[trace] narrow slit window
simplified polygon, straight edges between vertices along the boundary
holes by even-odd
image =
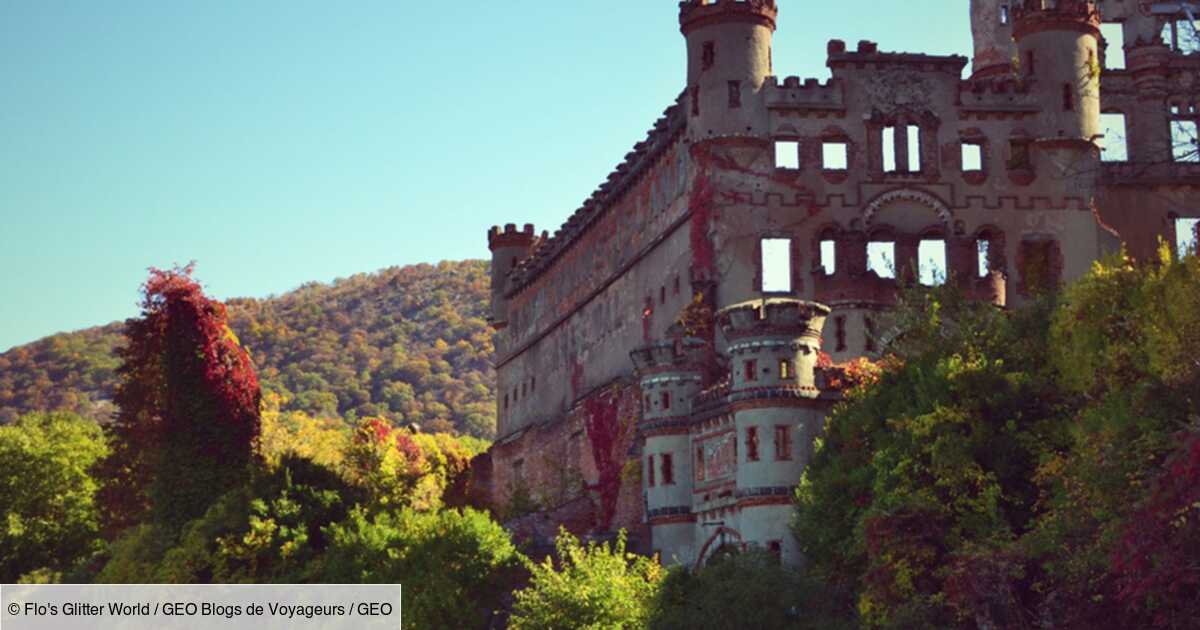
[[[1126,60],[1124,48],[1124,36],[1122,23],[1116,22],[1108,22],[1101,25],[1101,32],[1105,47],[1104,59],[1106,68],[1110,70],[1122,70],[1126,68]]]
[[[895,278],[895,243],[890,241],[873,241],[868,243],[867,248],[868,259],[867,264],[868,271],[874,271],[880,278]]]
[[[654,457],[653,455],[649,455],[646,462],[647,480],[647,487],[654,487],[656,484],[655,474]]]
[[[757,381],[757,364],[756,360],[748,360],[744,362],[744,381]]]
[[[908,168],[910,172],[920,172],[922,168],[920,132],[920,128],[915,125],[907,125],[907,142]]]
[[[981,172],[983,169],[983,156],[982,145],[977,142],[963,142],[961,146],[962,154],[962,170],[965,172]]]
[[[918,247],[918,270],[920,283],[927,286],[937,286],[945,283],[947,275],[946,248],[944,239],[922,239]]]
[[[662,471],[662,485],[673,485],[674,481],[673,458],[672,454],[666,453],[661,455]]]
[[[827,141],[822,143],[822,167],[826,170],[846,170],[848,167],[848,147],[846,141]]]
[[[1176,220],[1176,236],[1177,252],[1180,258],[1190,254],[1195,254],[1200,253],[1200,241],[1198,243],[1197,230],[1200,225],[1200,218],[1181,218]]]
[[[665,304],[667,292],[666,287],[662,286],[660,289],[660,293],[659,300],[660,304]]]
[[[1007,4],[1002,4],[1000,7],[1000,25],[1008,25],[1010,20],[1009,7]]]
[[[760,271],[762,280],[762,292],[792,292],[791,245],[791,239],[768,238],[762,240],[761,245],[762,254]]]
[[[874,321],[871,317],[864,317],[865,337],[865,342],[864,347],[866,352],[877,352],[876,329]]]
[[[1074,111],[1075,108],[1074,103],[1074,95],[1072,86],[1069,82],[1062,85],[1062,103],[1063,111]]]
[[[835,318],[836,332],[836,351],[844,351],[847,349],[846,338],[846,320],[845,316],[839,316]]]
[[[1027,51],[1025,59],[1025,76],[1034,77],[1036,73],[1035,64],[1035,56],[1033,51]]]
[[[779,425],[775,427],[775,460],[782,461],[790,460],[792,457],[791,432],[789,427],[784,425]]]
[[[896,129],[892,126],[888,126],[883,129],[881,142],[882,152],[882,163],[884,172],[888,173],[897,171],[896,150]]]
[[[780,378],[785,380],[793,378],[792,362],[787,359],[781,359],[779,362],[779,368]]]
[[[758,436],[757,427],[751,426],[746,428],[746,441],[747,461],[759,461],[758,446]]]
[[[704,447],[702,445],[696,447],[696,469],[695,476],[697,481],[705,481],[705,464]]]
[[[797,170],[800,168],[799,149],[799,142],[790,140],[781,140],[775,142],[775,165],[777,169]]]
[[[661,403],[663,410],[669,410],[671,406],[671,397],[670,392],[661,392]]]
[[[1100,118],[1101,131],[1104,136],[1102,143],[1101,160],[1107,162],[1122,162],[1128,160],[1126,117],[1124,113],[1101,113]]]
[[[820,260],[824,275],[829,276],[833,275],[836,271],[836,248],[835,241],[828,239],[824,239],[819,243],[820,251]]]
[[[990,241],[985,238],[981,238],[977,240],[977,274],[979,278],[987,277],[990,273],[990,251],[991,245]]]
[[[729,101],[729,108],[741,108],[741,81],[728,81]]]
[[[1197,142],[1198,132],[1197,122],[1193,120],[1171,120],[1172,152],[1173,160],[1177,162],[1200,162],[1200,155]]]

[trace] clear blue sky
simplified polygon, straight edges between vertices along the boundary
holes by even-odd
[[[387,266],[487,256],[485,231],[491,224],[531,222],[552,230],[592,192],[683,87],[685,62],[675,0],[472,1],[146,0],[1,0],[0,5],[0,351],[51,334],[133,316],[146,267],[198,261],[197,276],[215,297],[262,296]],[[879,0],[870,4],[783,0],[774,56],[777,74],[825,78],[825,43],[829,38],[878,40],[882,49],[967,54],[970,47],[967,0]]]

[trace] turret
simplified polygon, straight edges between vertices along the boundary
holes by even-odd
[[[632,352],[631,357],[637,369],[643,396],[642,415],[638,432],[643,442],[643,486],[646,498],[647,518],[651,529],[652,547],[668,563],[690,564],[696,560],[692,556],[695,516],[691,513],[693,482],[693,474],[689,430],[692,398],[701,391],[710,346],[701,340],[693,338],[681,338],[644,346]]]
[[[970,16],[974,46],[974,55],[972,65],[972,79],[1011,74],[1015,48],[1013,42],[1012,13],[1010,7],[1014,0],[970,0]]]
[[[488,235],[488,244],[492,254],[491,277],[491,322],[496,331],[506,327],[508,322],[508,302],[505,296],[507,288],[507,279],[510,272],[519,262],[528,256],[535,242],[534,229],[533,224],[527,224],[519,232],[515,224],[507,224],[502,231],[498,226],[490,229]]]
[[[831,310],[824,305],[792,299],[772,299],[742,303],[718,311],[717,322],[726,340],[726,349],[732,368],[729,399],[738,441],[736,487],[737,507],[741,511],[742,535],[747,540],[764,542],[791,565],[800,561],[800,550],[789,530],[792,492],[810,458],[815,437],[820,433],[828,406],[814,380],[824,322]]]
[[[1099,86],[1101,65],[1098,52],[1101,39],[1099,11],[1092,0],[1022,0],[1013,7],[1014,27],[1013,31],[1019,54],[1019,72],[1025,80],[1029,81],[1043,106],[1038,133],[1039,138],[1078,141],[1089,144],[1099,132],[1100,97]]]
[[[687,43],[688,75],[688,135],[694,140],[726,135],[761,135],[767,132],[765,102],[762,92],[766,78],[772,74],[771,47],[778,12],[775,0],[686,0],[680,3],[680,26]]]

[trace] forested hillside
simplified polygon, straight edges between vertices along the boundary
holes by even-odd
[[[456,431],[490,439],[495,428],[493,387],[488,361],[493,348],[486,316],[489,280],[486,261],[465,261],[394,268],[338,280],[331,284],[311,283],[275,298],[228,300],[230,324],[244,346],[248,348],[265,391],[280,393],[283,411],[302,411],[318,417],[341,417],[350,421],[369,416],[383,416],[398,424],[416,422],[429,431]],[[0,422],[9,422],[26,411],[64,409],[102,420],[110,414],[117,363],[113,350],[122,340],[120,323],[52,336],[0,355]]]

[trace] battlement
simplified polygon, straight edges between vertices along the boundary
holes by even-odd
[[[523,229],[518,230],[516,224],[506,224],[502,230],[499,226],[493,226],[488,233],[488,241],[489,249],[493,251],[499,248],[508,247],[527,247],[533,243],[535,236],[533,224],[524,224]]]
[[[843,83],[835,79],[830,79],[823,83],[814,78],[802,79],[796,76],[789,76],[780,81],[779,77],[769,76],[766,80],[766,103],[769,108],[827,109],[842,110],[846,108]]]
[[[699,371],[704,369],[704,363],[707,357],[708,344],[699,338],[688,337],[678,340],[670,340],[644,346],[631,352],[630,357],[641,374],[672,371]]]
[[[1092,0],[1018,0],[1012,7],[1014,23],[1014,38],[1019,40],[1026,35],[1049,30],[1064,30],[1090,33],[1099,37],[1099,30],[1101,19],[1098,5]]]
[[[828,307],[818,303],[786,298],[772,298],[763,300],[754,300],[727,307],[719,311],[716,316],[717,322],[728,340],[743,339],[749,337],[766,337],[789,336],[819,340],[825,319],[832,310]]]
[[[1031,90],[1033,80],[1018,80],[1009,74],[975,78],[959,82],[958,102],[963,112],[982,112],[1020,114],[1035,114],[1041,110],[1037,94]]]
[[[632,150],[588,199],[567,220],[561,227],[541,241],[529,257],[520,262],[512,272],[512,293],[518,292],[542,274],[601,216],[641,179],[642,174],[651,168],[681,134],[687,126],[684,108],[680,104],[685,97],[681,93],[674,104],[666,108],[647,135],[646,139],[635,144]]]
[[[843,40],[833,39],[827,43],[827,65],[832,69],[851,67],[868,69],[872,66],[884,67],[902,65],[920,67],[925,70],[949,73],[958,76],[969,61],[964,55],[931,55],[918,53],[896,52],[879,52],[877,43],[866,40],[858,42],[856,50],[848,51]]]
[[[685,0],[679,3],[679,18],[681,30],[685,36],[694,29],[717,23],[732,22],[748,22],[761,24],[774,32],[778,13],[778,9],[775,0]]]

